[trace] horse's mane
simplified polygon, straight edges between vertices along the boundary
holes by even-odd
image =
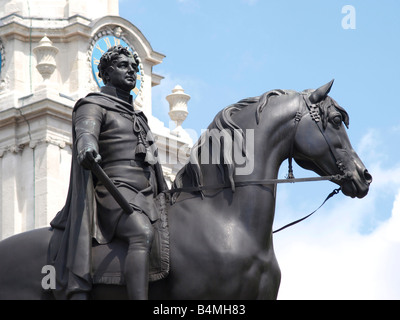
[[[200,165],[200,161],[202,152],[202,147],[211,140],[213,143],[217,143],[221,152],[220,156],[221,158],[217,165],[224,183],[227,178],[229,180],[232,190],[235,190],[234,176],[235,166],[232,156],[231,148],[226,148],[222,147],[224,142],[220,132],[228,132],[238,138],[237,134],[241,134],[242,148],[244,154],[246,149],[244,135],[244,131],[232,119],[233,115],[250,106],[256,106],[255,119],[257,124],[259,124],[262,112],[267,106],[270,98],[274,96],[279,96],[297,93],[303,95],[308,94],[315,90],[305,90],[302,92],[298,92],[291,90],[287,90],[276,89],[267,92],[260,96],[243,99],[236,103],[226,107],[219,112],[193,147],[191,151],[189,161],[177,174],[174,183],[173,188],[183,188],[183,179],[186,175],[190,180],[193,187],[203,186],[203,176]],[[344,123],[348,126],[349,120],[347,112],[341,107],[332,98],[328,97],[318,105],[321,116],[325,128],[328,117],[328,108],[333,104],[342,115]],[[175,199],[179,194],[175,194]]]
[[[211,138],[214,143],[219,143],[221,154],[221,161],[217,165],[224,181],[227,177],[234,191],[235,186],[233,178],[235,168],[235,164],[232,158],[232,153],[230,148],[221,147],[224,142],[221,141],[221,137],[218,133],[222,131],[241,135],[242,147],[244,153],[246,149],[244,136],[244,132],[232,119],[233,115],[250,106],[256,106],[256,111],[255,115],[257,124],[259,123],[261,114],[268,103],[270,97],[283,95],[292,92],[291,90],[282,90],[278,89],[269,91],[260,96],[243,99],[236,103],[228,106],[223,109],[218,113],[205,131],[193,147],[191,151],[189,161],[177,174],[174,183],[174,188],[181,188],[183,185],[183,178],[186,174],[190,179],[193,187],[195,187],[203,185],[203,175],[200,166],[200,161],[202,148]]]

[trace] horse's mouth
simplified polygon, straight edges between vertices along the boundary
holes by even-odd
[[[352,198],[353,198],[357,197],[359,193],[355,183],[352,181],[348,181],[341,185],[341,186],[343,194]],[[358,198],[362,198],[361,194]]]
[[[369,187],[372,181],[372,176],[367,172],[369,171],[365,170],[363,176],[343,181],[345,182],[340,183],[343,194],[352,198],[356,198],[356,197],[360,199],[364,197],[368,194],[369,190]]]
[[[355,167],[353,171],[349,171],[346,175],[340,176],[344,178],[338,179],[339,180],[333,179],[332,181],[340,186],[342,190],[343,194],[352,198],[361,198],[365,197],[368,193],[370,185],[372,181],[372,177],[369,173],[365,168],[365,167],[360,165]],[[311,161],[307,161],[302,159],[296,159],[296,162],[302,167],[306,169],[311,170],[315,172],[321,176],[328,176],[332,174],[328,168],[325,168]]]

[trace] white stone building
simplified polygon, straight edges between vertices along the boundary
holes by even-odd
[[[90,92],[100,90],[95,67],[97,56],[109,46],[118,43],[126,44],[139,54],[141,63],[135,102],[135,107],[144,111],[157,140],[161,160],[167,180],[172,181],[175,175],[192,144],[191,140],[180,125],[187,115],[187,102],[190,98],[178,85],[167,98],[170,105],[170,117],[178,126],[172,131],[152,115],[152,87],[160,84],[163,77],[153,72],[153,67],[161,63],[165,56],[153,50],[148,40],[132,23],[118,16],[119,12],[118,0],[0,0],[0,217],[0,239],[31,229],[46,226],[65,203],[69,179],[71,156],[71,114],[75,101]]]

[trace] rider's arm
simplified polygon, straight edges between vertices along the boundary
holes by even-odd
[[[74,124],[75,122],[76,144],[77,148],[78,162],[86,169],[90,169],[91,159],[91,155],[98,163],[101,159],[99,152],[99,148],[98,144],[100,131],[104,115],[104,109],[97,105],[93,104],[84,104],[75,111]]]

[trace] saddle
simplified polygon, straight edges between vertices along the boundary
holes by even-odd
[[[128,245],[123,240],[115,239],[107,244],[98,244],[95,240],[92,247],[92,276],[93,284],[102,284],[125,285],[125,281],[122,269],[124,265]],[[169,272],[169,234],[166,195],[164,193],[160,193],[155,200],[160,215],[158,220],[153,224],[155,231],[155,235],[150,254],[149,273],[149,281],[152,282],[165,278]]]

